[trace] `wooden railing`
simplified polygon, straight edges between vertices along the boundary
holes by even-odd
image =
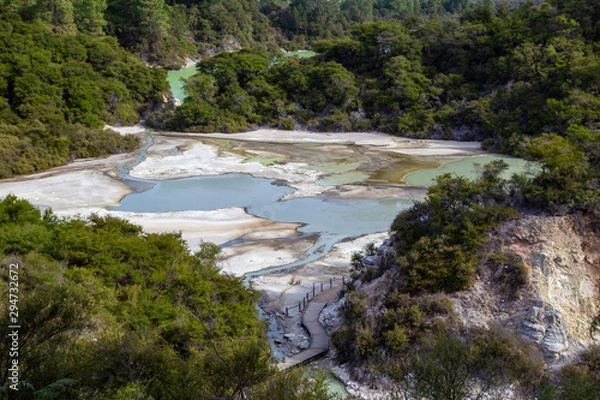
[[[337,277],[330,278],[328,282],[313,282],[312,291],[307,292],[302,300],[297,305],[287,306],[285,308],[285,312],[287,317],[292,317],[301,313],[304,311],[312,299],[313,300],[319,294],[325,290],[338,286],[333,283],[341,281],[341,285],[339,285],[340,288],[344,286],[347,279],[343,276],[340,278],[335,278]],[[297,313],[294,312],[297,310]]]

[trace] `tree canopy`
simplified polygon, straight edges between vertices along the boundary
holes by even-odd
[[[187,80],[188,97],[181,107],[158,114],[149,121],[160,128],[205,132],[212,131],[235,132],[266,125],[287,129],[302,127],[313,130],[336,131],[376,130],[407,136],[483,141],[484,148],[523,157],[542,164],[543,171],[525,192],[525,201],[556,212],[569,212],[576,209],[597,210],[600,169],[598,161],[598,129],[600,125],[597,94],[599,84],[597,42],[579,13],[561,3],[528,3],[511,9],[507,5],[467,7],[458,18],[431,16],[427,18],[407,18],[402,21],[378,21],[355,24],[342,36],[312,41],[318,56],[307,59],[273,57],[261,50],[245,50],[201,61],[198,65],[199,74]]]
[[[10,276],[7,270],[11,264],[18,266],[18,319],[23,322],[19,331],[19,391],[9,390],[10,340],[0,341],[0,399],[45,399],[50,398],[89,399],[232,399],[237,398],[262,399],[265,388],[285,387],[290,399],[328,399],[323,380],[313,381],[310,375],[276,372],[272,363],[264,325],[256,316],[257,293],[245,287],[240,279],[221,273],[218,266],[218,247],[206,242],[192,253],[178,233],[147,234],[138,226],[114,217],[93,215],[82,219],[60,219],[49,210],[42,212],[23,200],[10,195],[0,201],[0,264],[4,295],[8,292]],[[0,304],[0,333],[4,338],[10,331],[8,300]]]
[[[141,113],[147,111],[152,104],[163,102],[159,91],[167,89],[164,70],[147,68],[137,57],[120,48],[113,37],[96,38],[82,33],[57,33],[41,21],[32,23],[23,22],[18,14],[6,12],[0,14],[0,104],[0,153],[3,161],[0,165],[0,178],[37,171],[61,164],[74,158],[93,157],[130,150],[138,144],[135,137],[123,137],[111,131],[103,131],[104,124],[133,124],[139,121]]]

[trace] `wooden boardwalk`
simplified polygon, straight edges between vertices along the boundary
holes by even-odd
[[[285,370],[300,364],[305,364],[324,355],[329,349],[329,336],[322,324],[318,320],[321,313],[325,306],[333,301],[337,298],[340,287],[334,287],[324,291],[311,300],[303,312],[301,322],[308,332],[310,336],[310,343],[309,348],[283,360],[278,365],[279,370]]]

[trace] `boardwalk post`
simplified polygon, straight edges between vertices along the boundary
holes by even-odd
[[[306,306],[306,298],[303,298],[303,308],[307,307]]]
[[[312,288],[313,292],[313,299],[315,296],[315,282],[313,282],[313,290]]]
[[[310,292],[306,293],[306,298],[307,304],[310,300]]]
[[[299,301],[298,306],[298,312],[301,312],[302,311],[301,307],[301,303]]]
[[[320,283],[321,288],[321,292],[323,292],[323,282]]]
[[[345,279],[342,275],[342,285],[346,284],[345,283]]]
[[[286,307],[286,317],[289,317],[289,309],[290,308]]]
[[[332,288],[332,280],[330,277],[330,288]]]

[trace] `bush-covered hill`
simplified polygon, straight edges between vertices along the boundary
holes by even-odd
[[[163,102],[159,91],[167,89],[164,70],[147,68],[141,60],[119,47],[115,39],[110,37],[95,38],[83,33],[55,33],[50,25],[40,22],[25,23],[17,13],[1,12],[0,17],[0,143],[0,178],[36,171],[62,164],[74,158],[93,157],[130,150],[136,146],[137,138],[122,137],[113,132],[103,130],[104,124],[133,124],[139,121],[141,113],[149,109],[153,103]]]
[[[309,59],[274,60],[265,52],[253,50],[219,54],[198,64],[199,73],[186,81],[188,97],[182,106],[155,115],[149,121],[160,128],[206,132],[214,131],[233,132],[268,125],[289,129],[296,127],[321,130],[378,130],[407,136],[482,140],[487,148],[541,162],[543,171],[526,194],[531,201],[546,208],[596,209],[600,172],[600,143],[597,87],[600,83],[598,45],[594,29],[575,9],[561,5],[527,3],[512,10],[506,6],[469,8],[458,19],[436,18],[359,24],[353,27],[349,38],[324,40],[313,43],[320,55]]]
[[[115,218],[92,216],[86,219],[60,220],[50,212],[42,213],[24,201],[10,196],[0,202],[0,253],[4,270],[11,264],[18,265],[18,317],[22,327],[19,332],[19,362],[22,385],[18,398],[42,398],[31,393],[46,388],[47,392],[57,391],[61,398],[119,398],[137,389],[154,398],[203,398],[202,392],[221,386],[224,393],[234,389],[227,383],[212,381],[209,372],[219,368],[218,356],[230,357],[236,350],[254,352],[263,369],[254,371],[259,378],[267,367],[268,347],[264,341],[263,330],[256,318],[254,304],[255,294],[245,289],[237,279],[219,273],[216,263],[217,247],[206,245],[192,256],[177,234],[144,234],[139,227]],[[8,342],[2,341],[2,383],[6,382],[9,359]],[[3,337],[8,333],[8,302],[2,303]],[[4,293],[8,287],[8,271],[2,271]],[[60,381],[62,389],[50,389]]]
[[[283,373],[274,371],[264,325],[257,318],[255,304],[257,294],[243,285],[240,279],[220,273],[218,266],[218,247],[205,243],[192,255],[179,234],[148,234],[129,222],[111,217],[90,216],[84,219],[60,219],[50,211],[41,212],[23,200],[10,196],[0,201],[0,292],[3,300],[0,304],[0,335],[5,338],[18,325],[18,354],[13,353],[11,340],[0,341],[0,399],[160,399],[164,400],[245,398],[260,400],[275,393],[276,398],[318,400],[331,398],[324,388],[324,376],[311,378],[302,371]],[[18,360],[19,391],[11,390],[9,377],[13,359]]]
[[[178,0],[12,0],[4,2],[4,8],[18,13],[28,22],[39,20],[52,26],[56,33],[71,33],[76,31],[96,36],[106,34],[116,37],[121,45],[150,62],[169,67],[181,66],[186,56],[203,57],[219,52],[248,47],[276,50],[282,47],[288,49],[305,48],[317,39],[346,36],[350,28],[357,23],[399,19],[418,16],[452,15],[478,4],[493,6],[493,0],[352,0],[330,1],[296,0],[289,1],[279,0]],[[503,3],[517,4],[523,1],[517,0]]]
[[[438,178],[427,199],[400,213],[392,224],[393,235],[379,251],[373,244],[353,255],[354,280],[348,284],[339,306],[342,318],[332,336],[338,362],[351,374],[394,393],[394,399],[456,399],[496,398],[557,400],[568,399],[597,399],[600,395],[600,347],[597,343],[598,310],[592,306],[600,296],[598,281],[600,217],[577,212],[567,217],[540,215],[539,209],[532,215],[519,203],[522,179],[518,177],[506,180],[500,178],[501,162],[482,167],[479,179],[472,181],[446,175]],[[370,263],[363,265],[361,258],[370,255]]]

